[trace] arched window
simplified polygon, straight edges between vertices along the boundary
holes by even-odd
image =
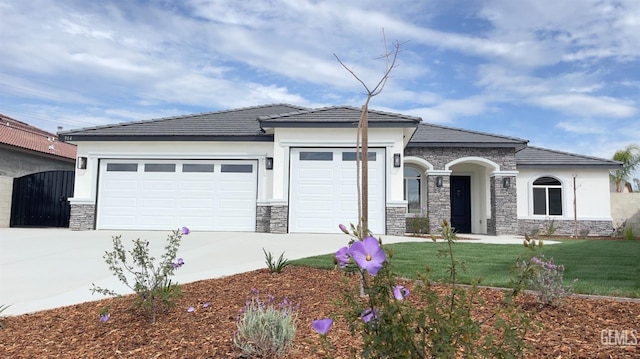
[[[533,182],[533,215],[546,215],[550,216],[555,215],[562,215],[562,186],[560,181],[551,177],[540,177]]]
[[[410,167],[405,166],[404,171],[404,198],[408,203],[407,213],[420,213],[422,209],[421,190],[421,182],[422,176],[420,172]]]

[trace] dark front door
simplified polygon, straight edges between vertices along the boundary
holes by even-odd
[[[67,199],[73,195],[74,177],[74,171],[49,171],[32,174],[14,179],[13,187],[10,226],[15,227],[69,227],[70,205]]]
[[[451,184],[450,200],[451,206],[451,224],[457,233],[471,233],[471,206],[470,183],[470,176],[450,176]]]

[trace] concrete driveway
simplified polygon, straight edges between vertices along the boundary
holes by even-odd
[[[34,229],[0,228],[0,305],[11,305],[3,314],[16,315],[101,299],[105,296],[89,292],[93,283],[104,288],[112,289],[122,294],[132,293],[112,275],[102,257],[106,251],[112,249],[112,236],[121,234],[126,248],[131,248],[131,240],[138,238],[149,240],[152,254],[158,259],[162,253],[168,231],[72,231],[68,229]],[[235,274],[265,267],[263,248],[277,257],[284,251],[287,259],[295,259],[334,252],[347,243],[348,237],[343,234],[273,234],[261,233],[193,232],[183,238],[178,254],[186,264],[177,271],[174,277],[179,283],[185,283]],[[473,243],[522,243],[522,238],[508,237],[474,236],[478,240]],[[390,243],[425,240],[411,237],[383,236],[384,243]]]

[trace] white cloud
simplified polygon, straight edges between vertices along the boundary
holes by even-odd
[[[633,116],[638,112],[631,102],[625,102],[613,98],[601,96],[602,97],[589,96],[581,94],[558,94],[554,95],[542,96],[534,99],[531,101],[543,107],[588,117],[605,117],[624,118]]]

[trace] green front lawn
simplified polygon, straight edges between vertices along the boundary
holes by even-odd
[[[640,241],[586,240],[561,240],[559,244],[547,245],[536,252],[553,258],[556,264],[563,264],[565,268],[565,284],[572,285],[577,293],[631,297],[640,298]],[[502,245],[469,243],[462,240],[454,244],[454,255],[457,260],[464,262],[466,269],[466,273],[459,273],[460,283],[470,283],[473,278],[481,278],[481,285],[507,287],[512,277],[511,270],[518,256],[527,256],[531,251],[521,245]],[[446,247],[444,242],[432,243],[429,239],[424,242],[402,243],[384,245],[394,253],[392,263],[394,272],[403,277],[415,277],[416,272],[423,271],[427,265],[431,270],[431,278],[437,280],[447,277],[448,261],[446,257],[439,257],[438,253]],[[307,266],[328,269],[333,268],[333,253],[291,261],[293,265]]]

